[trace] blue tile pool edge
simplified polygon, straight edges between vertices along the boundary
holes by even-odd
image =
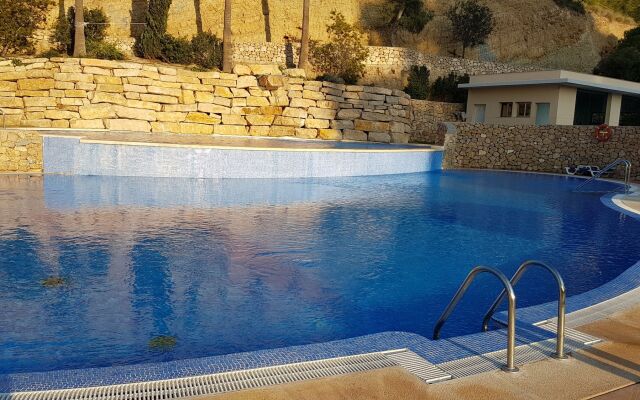
[[[257,368],[399,349],[410,349],[430,362],[436,364],[504,349],[506,334],[504,330],[495,330],[433,341],[417,334],[405,332],[385,332],[335,341],[240,353],[165,362],[82,369],[0,375],[0,393],[8,393],[67,389],[155,381]],[[609,282],[593,290],[567,298],[567,313],[587,308],[640,287],[640,261]],[[517,344],[521,345],[553,338],[553,333],[534,327],[533,324],[554,317],[556,312],[556,302],[550,302],[517,310],[519,326],[517,330]],[[614,194],[601,197],[604,205],[632,218],[640,220],[640,215],[618,206],[613,202]]]

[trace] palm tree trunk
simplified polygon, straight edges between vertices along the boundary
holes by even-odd
[[[231,10],[232,6],[232,0],[225,0],[224,13],[224,22],[223,45],[223,71],[228,73],[232,72],[233,68],[233,42],[231,26],[232,18]]]
[[[310,0],[304,0],[303,7],[303,12],[302,33],[300,55],[298,67],[302,69],[307,69],[309,66],[309,42],[310,8]]]
[[[75,0],[75,27],[74,46],[73,57],[84,57],[86,54],[86,46],[84,24],[84,9],[83,0]]]

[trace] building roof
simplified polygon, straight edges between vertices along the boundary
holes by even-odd
[[[523,86],[553,85],[571,86],[589,90],[620,94],[640,97],[640,83],[575,72],[562,70],[553,70],[551,71],[545,71],[481,75],[471,76],[469,84],[460,84],[459,88],[468,88],[466,89]]]

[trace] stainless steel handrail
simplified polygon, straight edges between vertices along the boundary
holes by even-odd
[[[489,273],[497,277],[501,282],[504,288],[503,292],[508,294],[508,320],[507,331],[508,335],[507,340],[507,364],[502,369],[508,372],[516,372],[519,370],[515,365],[515,327],[516,297],[512,285],[503,273],[493,268],[482,266],[476,266],[468,275],[437,322],[434,328],[433,339],[436,340],[440,338],[440,332],[446,321],[453,311],[477,275],[484,273]]]
[[[591,178],[587,180],[575,188],[574,191],[579,191],[584,187],[602,177],[605,173],[610,171],[616,168],[620,165],[625,165],[624,185],[625,183],[625,194],[628,194],[630,190],[630,185],[631,169],[632,163],[628,160],[622,159],[618,159],[605,167],[597,173]]]
[[[558,288],[558,301],[557,324],[557,331],[556,352],[552,355],[554,358],[563,359],[567,358],[564,352],[565,322],[566,298],[566,288],[562,277],[556,269],[540,261],[530,260],[522,264],[511,278],[510,282],[513,288],[518,283],[524,274],[530,267],[535,266],[541,267],[547,270],[555,278]],[[483,331],[487,331],[489,323],[500,304],[503,300],[506,294],[504,289],[486,313],[483,322]]]

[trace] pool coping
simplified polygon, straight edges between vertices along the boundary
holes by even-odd
[[[401,349],[409,349],[432,364],[439,364],[473,356],[503,350],[505,343],[505,330],[493,330],[434,341],[417,334],[405,332],[384,332],[341,340],[240,353],[155,363],[148,363],[94,368],[0,375],[0,394],[7,393],[55,390],[157,381],[297,363]],[[640,299],[634,301],[636,293],[640,292],[640,260],[614,279],[590,291],[567,298],[567,323],[569,327],[583,324],[585,309],[594,321],[608,316],[605,311],[620,305],[627,306],[640,303]],[[553,332],[537,328],[539,324],[555,320],[556,302],[542,304],[518,309],[517,346],[552,339]],[[640,220],[640,212],[619,206],[619,194],[610,194],[600,197],[604,205],[632,218]],[[633,190],[639,192],[640,187],[634,184]],[[504,317],[504,313],[498,313],[497,318]]]
[[[302,152],[381,153],[434,152],[444,150],[444,146],[429,145],[414,143],[391,143],[369,142],[346,140],[334,140],[308,139],[293,137],[279,137],[236,135],[215,135],[173,134],[88,129],[76,130],[71,129],[39,128],[22,129],[18,128],[7,129],[20,132],[27,131],[37,132],[43,137],[76,138],[82,143],[110,145],[161,147],[228,150],[263,151]],[[135,140],[123,140],[104,138],[91,138],[95,134],[132,135],[146,136],[151,139],[155,137],[159,138],[187,140],[190,138],[194,140],[218,140],[239,141],[243,140],[273,142],[290,142],[299,145],[305,143],[310,147],[286,147],[252,146],[212,144],[187,143]],[[320,147],[331,143],[353,144],[361,146],[366,144],[372,148],[343,148]],[[410,147],[394,148],[392,146],[412,146]],[[385,147],[379,149],[373,148],[377,145]]]

